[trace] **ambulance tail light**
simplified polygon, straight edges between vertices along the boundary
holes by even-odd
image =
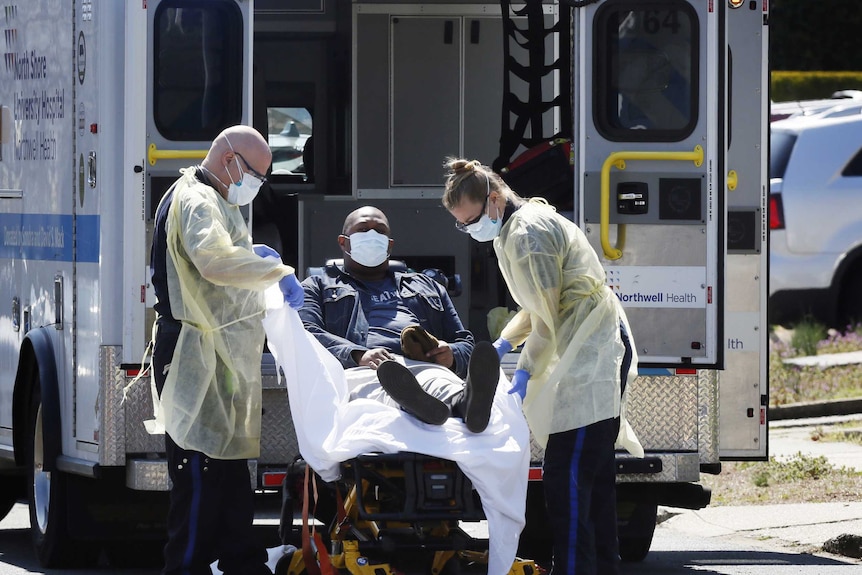
[[[783,206],[780,194],[771,194],[769,198],[769,224],[770,230],[779,230],[785,228],[785,224],[783,210]]]
[[[261,483],[264,488],[277,488],[282,486],[287,473],[283,471],[270,471],[262,473]]]

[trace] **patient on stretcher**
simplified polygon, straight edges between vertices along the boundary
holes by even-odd
[[[497,352],[489,342],[474,343],[473,335],[464,328],[444,287],[424,274],[390,270],[389,257],[393,243],[387,218],[379,209],[367,205],[349,213],[337,241],[343,253],[343,267],[333,265],[326,267],[325,274],[309,276],[304,282],[305,302],[299,313],[305,327],[345,368],[351,398],[366,398],[398,406],[426,424],[442,425],[451,416],[462,419],[471,433],[480,433],[487,427],[500,372]]]
[[[327,483],[341,478],[342,464],[364,454],[414,452],[455,462],[477,490],[488,526],[488,574],[504,575],[511,569],[523,525],[531,441],[518,396],[508,394],[508,381],[499,367],[497,352],[490,343],[474,344],[473,335],[464,328],[444,287],[425,275],[391,270],[388,259],[392,243],[387,218],[376,208],[365,207],[348,215],[338,242],[344,254],[344,266],[327,266],[326,273],[313,275],[304,281],[305,303],[299,314],[284,305],[278,288],[267,300],[268,310],[263,321],[271,351],[285,379],[297,441],[304,461]]]

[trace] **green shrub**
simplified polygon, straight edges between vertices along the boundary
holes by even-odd
[[[774,460],[770,460],[771,474],[778,482],[786,482],[810,479],[819,479],[828,475],[836,470],[825,456],[815,456],[805,455],[798,451],[795,455],[783,462],[778,462]]]
[[[825,456],[811,456],[797,452],[794,456],[782,461],[771,458],[766,462],[756,464],[751,480],[755,486],[760,487],[809,480],[818,480],[835,473],[840,474],[852,473],[852,471],[845,468],[836,469]]]
[[[832,94],[838,91],[851,89],[862,90],[862,72],[858,71],[772,71],[770,80],[771,100],[777,102],[830,98]]]
[[[828,332],[825,326],[813,320],[806,319],[794,326],[793,334],[791,338],[791,346],[797,350],[800,355],[808,356],[817,354],[818,344],[826,338]]]

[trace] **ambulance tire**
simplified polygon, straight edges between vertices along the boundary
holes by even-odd
[[[646,558],[650,549],[657,521],[657,503],[638,503],[622,504],[618,503],[618,535],[620,559],[624,562],[639,562]]]
[[[0,520],[6,517],[17,501],[25,496],[25,484],[23,476],[13,475],[0,475]]]
[[[57,471],[47,472],[43,470],[44,460],[44,434],[46,430],[43,424],[44,413],[38,381],[36,376],[30,411],[30,443],[28,453],[28,483],[27,487],[32,540],[35,554],[40,564],[46,568],[58,568],[83,567],[95,565],[100,550],[94,543],[73,541],[69,533],[67,511],[67,478],[64,473]]]

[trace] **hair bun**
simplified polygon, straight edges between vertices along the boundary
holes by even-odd
[[[448,162],[447,166],[450,171],[455,174],[459,174],[467,172],[473,173],[481,171],[482,165],[478,160],[452,159]]]

